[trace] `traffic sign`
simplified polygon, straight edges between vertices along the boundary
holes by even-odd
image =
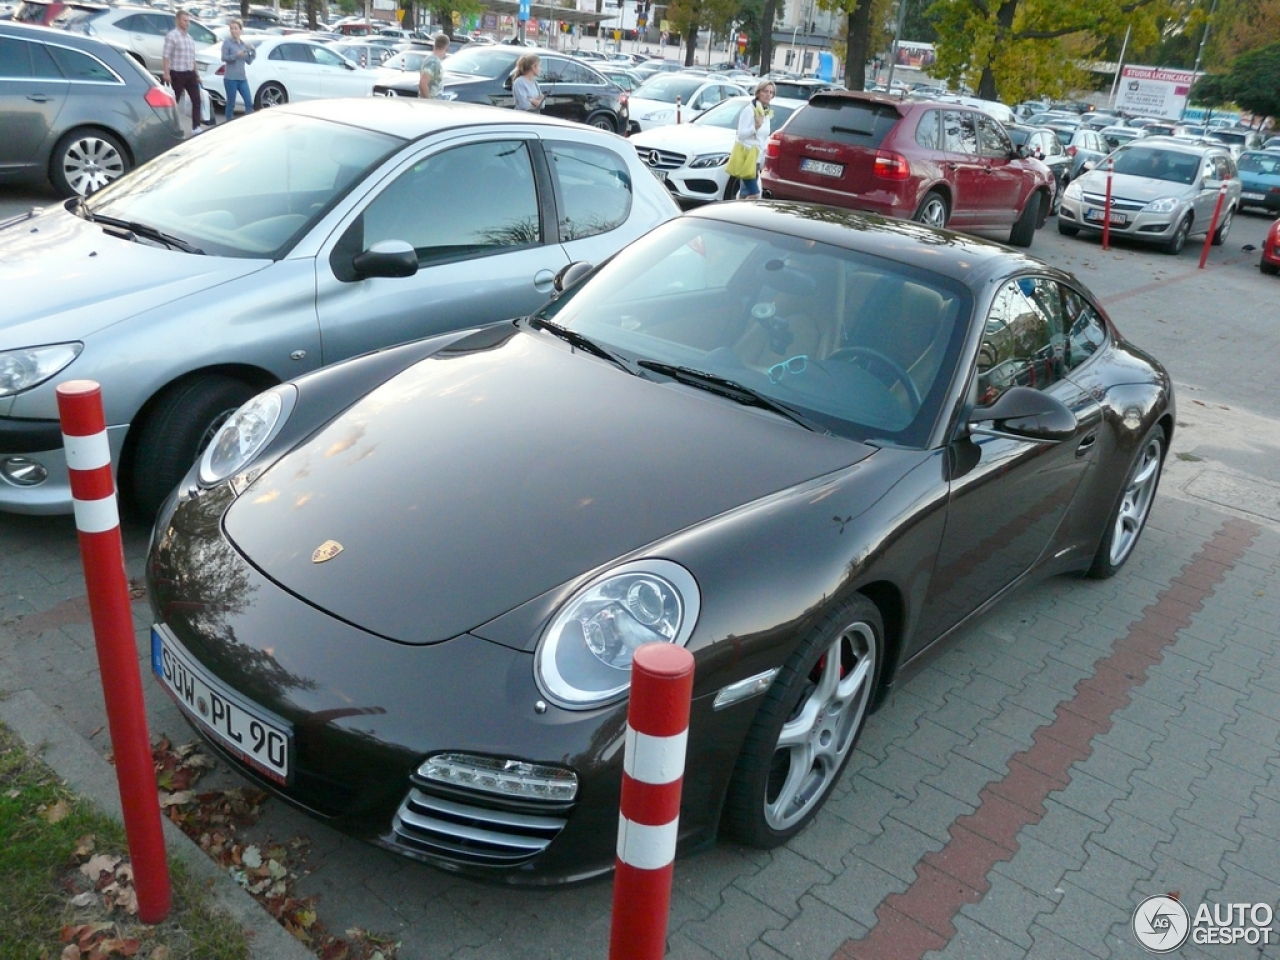
[[[749,39],[746,33],[739,33],[737,36],[737,46],[743,50],[748,46]]]
[[[530,20],[530,0],[519,0],[519,6],[518,19],[524,21]]]

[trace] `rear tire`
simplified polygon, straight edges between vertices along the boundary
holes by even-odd
[[[1162,428],[1156,424],[1143,440],[1127,473],[1116,504],[1109,517],[1103,537],[1088,573],[1093,579],[1106,579],[1114,576],[1130,557],[1143,530],[1156,494],[1162,470],[1166,439]]]
[[[930,191],[925,197],[912,219],[917,222],[940,229],[944,229],[949,219],[949,208],[946,200],[938,191]]]
[[[289,100],[286,89],[280,84],[274,81],[269,81],[261,86],[255,96],[255,109],[263,109],[286,104]]]
[[[64,135],[55,146],[50,161],[50,179],[56,191],[63,197],[88,196],[124,174],[132,167],[127,151],[117,138],[105,131],[87,128],[77,128]]]
[[[858,595],[831,611],[815,629],[799,643],[773,681],[753,720],[730,782],[724,816],[726,831],[749,845],[765,848],[777,847],[801,831],[821,808],[853,751],[866,720],[880,676],[883,651],[883,623],[878,610],[868,598]]]
[[[1011,230],[1009,240],[1010,245],[1026,248],[1032,246],[1039,218],[1042,196],[1037,190],[1030,195],[1018,219]]]
[[[259,391],[243,381],[224,375],[205,375],[174,384],[164,392],[141,426],[133,452],[128,476],[123,484],[139,517],[149,521],[156,515],[168,494],[182,479],[218,429],[235,410]]]
[[[587,123],[589,126],[612,133],[617,133],[617,126],[612,117],[605,113],[597,113],[588,118]]]
[[[1266,275],[1275,275],[1280,272],[1280,267],[1263,261],[1259,265],[1260,272]]]

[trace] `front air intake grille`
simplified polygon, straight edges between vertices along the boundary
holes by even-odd
[[[509,867],[531,860],[544,851],[566,824],[568,810],[556,804],[556,812],[566,816],[551,816],[503,809],[499,798],[495,804],[486,798],[446,799],[415,786],[402,803],[393,820],[393,831],[396,845],[407,853],[441,858],[469,865]]]
[[[1113,196],[1111,202],[1112,209],[1124,211],[1141,211],[1146,205],[1148,201],[1141,201],[1129,200]],[[1089,204],[1100,207],[1105,205],[1105,194],[1083,193],[1083,199]]]
[[[674,151],[636,146],[636,150],[639,157],[646,165],[653,169],[664,170],[678,169],[685,164],[687,159],[687,155]]]

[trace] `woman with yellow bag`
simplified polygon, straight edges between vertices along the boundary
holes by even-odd
[[[770,121],[773,113],[769,106],[776,93],[776,86],[771,80],[763,80],[756,89],[752,102],[744,107],[739,117],[737,127],[737,136],[725,171],[740,181],[739,199],[755,200],[760,197],[759,174],[759,161],[770,135]]]

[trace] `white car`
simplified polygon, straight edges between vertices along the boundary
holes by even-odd
[[[256,59],[246,67],[246,76],[255,110],[298,101],[372,95],[376,72],[360,68],[325,45],[296,36],[264,35],[244,38],[257,50]],[[197,67],[202,83],[218,105],[225,102],[220,43],[198,52]]]
[[[643,131],[675,123],[687,123],[717,104],[731,97],[744,95],[747,91],[740,86],[711,76],[682,73],[662,73],[649,78],[631,94],[629,105],[630,120]]]
[[[735,198],[739,181],[730,177],[725,168],[736,137],[737,124],[741,111],[751,103],[750,96],[736,96],[718,104],[689,123],[667,125],[633,135],[630,139],[640,158],[682,203],[701,203]],[[794,111],[806,105],[804,100],[777,98],[772,103],[771,130],[778,130]]]
[[[175,14],[145,6],[113,6],[97,11],[91,11],[71,19],[67,26],[68,31],[94,37],[123,49],[152,73],[158,76],[162,73],[164,40],[169,31],[174,30]],[[193,20],[188,25],[188,33],[197,48],[220,41],[211,28]]]

